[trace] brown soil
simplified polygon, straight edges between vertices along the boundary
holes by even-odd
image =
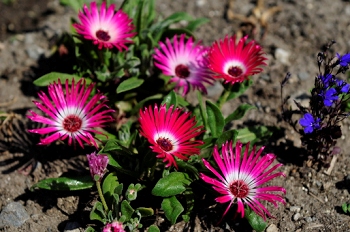
[[[307,166],[299,136],[290,126],[279,120],[281,115],[280,84],[287,71],[292,73],[291,79],[284,93],[306,104],[308,94],[317,73],[316,55],[324,45],[333,39],[337,42],[332,48],[341,54],[350,51],[350,32],[349,27],[350,1],[307,0],[303,1],[283,0],[265,0],[264,5],[266,9],[277,5],[282,8],[267,20],[268,28],[263,28],[260,24],[256,24],[255,37],[264,48],[269,59],[269,65],[262,74],[253,77],[254,86],[238,99],[231,101],[224,106],[224,114],[228,115],[241,103],[246,102],[256,106],[257,110],[250,111],[236,126],[255,125],[278,126],[281,132],[269,140],[266,150],[276,154],[279,162],[285,164],[281,169],[286,175],[286,179],[275,179],[272,184],[284,186],[287,190],[285,206],[281,205],[275,209],[270,205],[266,206],[276,218],[269,220],[269,225],[273,224],[281,231],[350,231],[350,216],[342,213],[341,204],[350,201],[349,193],[350,189],[350,145],[347,141],[349,136],[350,124],[348,120],[344,121],[342,127],[343,135],[338,144],[342,150],[330,175],[324,173],[325,169]],[[11,201],[21,202],[31,217],[19,228],[5,228],[0,231],[61,231],[77,222],[80,229],[85,228],[88,222],[88,214],[96,195],[95,190],[88,191],[68,192],[29,191],[30,187],[39,180],[49,177],[57,177],[65,173],[88,173],[85,155],[88,151],[70,150],[60,143],[43,148],[25,144],[27,140],[36,141],[35,137],[24,139],[22,135],[19,142],[23,147],[13,142],[1,143],[0,149],[4,150],[0,157],[0,210]],[[75,15],[70,9],[59,5],[57,0],[14,0],[8,4],[0,0],[0,111],[6,113],[14,113],[24,116],[28,109],[34,109],[33,101],[39,89],[32,84],[33,80],[50,71],[63,70],[65,64],[55,62],[55,57],[51,57],[51,50],[62,33],[69,30],[69,19]],[[230,19],[232,13],[248,16],[255,5],[255,1],[235,1],[229,12],[229,1],[194,0],[158,1],[157,8],[160,15],[167,16],[176,11],[185,11],[196,17],[206,17],[212,20],[197,31],[196,36],[208,46],[215,40],[238,32],[242,25],[248,28],[250,24],[239,19]],[[172,226],[162,221],[162,215],[146,220],[145,224],[152,224],[154,220],[162,224],[163,231],[252,231],[246,221],[238,219],[234,220],[227,218],[226,223],[219,226],[213,225],[225,208],[221,207],[216,212],[211,209],[201,209],[196,220],[189,224],[180,222]],[[31,171],[21,168],[34,157],[38,165],[32,174],[26,175]],[[14,125],[21,126],[23,121],[13,117]],[[214,88],[213,98],[217,95]]]

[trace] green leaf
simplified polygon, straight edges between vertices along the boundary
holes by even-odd
[[[160,229],[155,225],[151,225],[148,230],[148,232],[160,232]]]
[[[121,209],[122,215],[126,217],[126,221],[130,220],[135,210],[133,209],[128,201],[124,200],[123,200],[121,204]]]
[[[144,81],[145,80],[139,79],[136,77],[132,77],[128,79],[120,83],[120,84],[117,88],[116,92],[118,93],[116,94],[120,93],[134,89],[142,85]]]
[[[157,94],[150,96],[146,98],[145,98],[139,102],[132,108],[131,113],[132,115],[137,113],[144,105],[147,101],[153,100],[157,100],[162,98],[164,96],[161,94]]]
[[[238,136],[235,138],[243,143],[253,142],[251,144],[251,145],[256,142],[256,141],[265,139],[269,137],[273,134],[272,128],[271,127],[261,126],[254,126],[250,127],[246,127],[241,129],[236,130],[238,131]]]
[[[78,13],[82,8],[84,4],[84,0],[73,0],[75,1],[67,0],[60,0],[60,4],[64,5],[68,5],[69,6],[73,9],[74,9],[74,11]]]
[[[200,18],[190,21],[188,25],[187,24],[186,29],[192,32],[193,32],[201,25],[206,23],[210,21],[208,18],[203,17],[201,18]]]
[[[173,172],[168,175],[160,179],[156,184],[152,191],[152,194],[156,196],[167,197],[176,195],[181,193],[185,191],[187,186],[191,183],[191,181],[186,173],[178,172]]]
[[[90,225],[88,228],[86,228],[84,232],[95,232],[95,228],[94,230]]]
[[[204,125],[204,127],[207,131],[208,129],[208,120],[207,116],[203,102],[202,95],[200,91],[197,91],[197,98],[198,98],[200,114]]]
[[[139,211],[142,217],[146,217],[154,215],[154,210],[152,208],[138,207],[140,208],[135,209]]]
[[[90,220],[97,220],[103,222],[103,223],[106,222],[106,215],[104,211],[103,206],[101,202],[97,201],[94,205],[90,213]]]
[[[43,87],[44,86],[48,86],[48,85],[53,83],[54,82],[58,83],[58,79],[60,79],[63,85],[68,78],[69,84],[71,84],[73,79],[75,79],[75,83],[76,82],[81,79],[81,77],[77,77],[72,74],[61,73],[57,72],[52,72],[47,74],[46,74],[35,80],[33,83],[37,86]],[[86,84],[90,84],[92,80],[88,79],[84,79],[86,80]]]
[[[208,125],[210,129],[211,133],[213,137],[218,137],[223,132],[224,126],[224,118],[220,110],[216,105],[209,101],[206,101],[206,107],[208,118]]]
[[[229,96],[226,101],[230,101],[228,100],[236,98],[246,91],[253,83],[253,81],[251,80],[247,80],[241,83],[236,83],[231,87],[230,92],[231,92]],[[230,85],[229,83],[228,85]],[[225,85],[224,87],[226,87]]]
[[[185,28],[168,28],[164,30],[162,35],[161,39],[169,38],[173,38],[176,35],[186,34],[189,37],[195,37],[195,35],[189,30]]]
[[[164,211],[166,218],[172,223],[170,224],[175,224],[178,217],[184,210],[183,206],[181,204],[174,195],[173,197],[163,199],[161,206],[161,207]]]
[[[237,136],[239,132],[236,130],[228,130],[230,131],[226,131],[220,135],[218,139],[216,141],[216,145],[220,146],[219,147],[227,141],[232,140],[234,143],[236,140]]]
[[[342,211],[343,209],[344,213],[347,213],[348,207],[346,203],[345,202],[342,206]]]
[[[119,184],[117,175],[115,173],[111,173],[107,175],[107,176],[104,180],[102,184],[102,191],[105,198],[109,205],[113,203],[113,195],[115,192],[115,190]]]
[[[165,95],[163,102],[162,100],[162,105],[165,104],[166,104],[167,108],[168,110],[170,106],[173,105],[174,105],[174,108],[178,107],[177,106],[177,97],[175,92],[173,91],[171,91],[166,97]]]
[[[66,177],[50,178],[42,180],[35,184],[31,187],[31,190],[34,190],[36,188],[50,190],[64,190],[62,191],[71,190],[69,191],[77,190],[90,189],[94,184],[94,182],[90,175],[88,176],[84,176]]]
[[[239,106],[235,111],[225,118],[225,124],[227,124],[232,121],[235,120],[241,119],[246,113],[248,111],[251,109],[255,109],[257,107],[247,104],[243,104]]]
[[[189,14],[185,12],[176,12],[174,13],[162,21],[162,27],[164,28],[170,26],[171,24],[179,22],[185,20],[185,21],[189,21],[193,19],[193,17]]]
[[[246,208],[245,209],[245,217],[248,221],[252,228],[258,232],[263,232],[265,229],[267,225],[266,221],[265,221],[252,210],[248,207]]]

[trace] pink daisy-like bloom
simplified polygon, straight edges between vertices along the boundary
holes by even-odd
[[[260,66],[262,65],[266,65],[265,60],[268,59],[264,57],[264,53],[260,45],[259,45],[253,40],[246,44],[247,36],[240,39],[236,45],[236,36],[229,37],[227,35],[224,40],[215,41],[211,47],[208,54],[209,67],[214,73],[214,77],[219,79],[222,78],[226,81],[224,82],[233,84],[237,82],[242,82],[247,79],[251,75],[259,73],[263,70]]]
[[[159,42],[160,49],[155,48],[155,54],[153,55],[155,66],[159,68],[165,75],[172,76],[170,82],[176,82],[176,90],[183,87],[182,96],[186,95],[191,87],[194,89],[198,89],[205,93],[207,93],[204,83],[213,84],[213,79],[208,68],[208,63],[206,56],[208,48],[202,46],[200,42],[195,43],[192,37],[185,41],[185,34],[182,34],[179,38],[175,35],[172,42],[167,38],[165,43]]]
[[[108,156],[104,154],[100,154],[96,155],[96,152],[94,152],[89,155],[87,155],[88,163],[89,163],[89,167],[92,178],[96,181],[95,176],[99,177],[97,181],[101,181],[101,180],[106,172],[107,171],[107,167],[109,160]]]
[[[123,229],[123,224],[120,222],[113,222],[108,224],[104,227],[102,232],[125,232],[124,227]]]
[[[134,42],[128,38],[133,37],[136,33],[131,32],[134,28],[132,21],[127,14],[120,10],[116,12],[114,10],[116,5],[112,4],[107,9],[105,1],[103,1],[99,12],[96,2],[90,2],[90,12],[88,8],[84,3],[83,12],[79,12],[78,16],[82,24],[75,23],[73,25],[79,34],[81,34],[85,39],[92,40],[95,45],[98,45],[99,50],[104,47],[108,49],[115,47],[121,51],[123,48],[127,50],[127,48],[125,44]]]
[[[65,91],[62,87],[61,82],[59,78],[58,83],[54,82],[48,86],[49,97],[42,91],[38,94],[40,99],[43,102],[33,101],[38,108],[50,117],[46,117],[39,115],[33,111],[30,111],[31,115],[26,116],[33,121],[49,125],[45,128],[38,128],[29,130],[29,132],[41,134],[51,134],[40,141],[39,145],[47,145],[58,139],[65,140],[67,137],[69,146],[73,143],[78,142],[81,147],[84,148],[83,141],[98,148],[98,146],[92,134],[104,134],[94,128],[99,128],[104,127],[105,123],[114,121],[113,117],[109,114],[115,111],[108,108],[106,104],[107,101],[105,96],[98,91],[89,99],[90,94],[94,88],[95,84],[91,84],[86,88],[86,84],[85,79],[80,79],[75,85],[74,78],[70,87],[67,79],[65,83]]]
[[[161,105],[159,109],[157,105],[153,107],[147,107],[143,110],[140,110],[140,115],[139,120],[141,128],[139,133],[146,138],[151,144],[150,148],[156,153],[158,153],[157,158],[163,159],[163,162],[167,162],[166,167],[175,166],[177,169],[177,164],[174,157],[175,156],[184,161],[188,160],[188,157],[192,155],[199,154],[200,150],[197,146],[203,145],[203,142],[199,140],[192,140],[197,136],[203,132],[202,126],[196,127],[196,122],[194,117],[190,117],[190,112],[184,112],[178,108],[174,109],[173,105],[168,108],[167,110],[166,105]]]
[[[262,186],[262,185],[279,176],[285,176],[282,172],[272,173],[283,164],[277,164],[270,167],[270,166],[276,157],[272,154],[267,154],[259,159],[264,148],[265,147],[260,148],[257,153],[255,153],[256,147],[254,147],[249,155],[249,142],[246,146],[243,157],[241,159],[242,143],[238,142],[236,143],[235,150],[233,150],[232,141],[228,141],[222,145],[222,157],[220,154],[217,146],[215,146],[213,154],[214,159],[221,171],[222,175],[213,168],[210,163],[203,159],[204,164],[219,180],[210,177],[200,172],[200,177],[207,183],[212,184],[214,189],[218,192],[223,195],[216,198],[216,201],[220,203],[225,203],[229,202],[229,204],[223,215],[225,215],[233,203],[237,203],[238,206],[237,213],[241,213],[241,216],[244,217],[244,204],[248,205],[253,211],[266,220],[266,215],[272,217],[264,205],[259,201],[264,200],[272,203],[277,208],[277,201],[286,204],[282,196],[271,192],[280,192],[287,193],[283,187],[275,186]]]

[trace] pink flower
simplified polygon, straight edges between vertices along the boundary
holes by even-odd
[[[141,125],[140,134],[146,138],[151,143],[151,147],[154,152],[158,153],[157,158],[163,159],[163,161],[168,163],[165,167],[169,167],[173,165],[177,168],[177,165],[174,156],[175,156],[182,160],[187,160],[189,156],[200,153],[200,149],[196,147],[203,144],[203,142],[198,140],[192,140],[197,136],[203,132],[202,126],[196,127],[196,122],[194,117],[190,118],[190,114],[187,112],[183,112],[178,108],[174,109],[173,104],[167,111],[166,104],[159,107],[155,104],[154,108],[150,107],[140,110],[140,114],[139,121]]]
[[[226,81],[224,82],[233,84],[237,82],[242,82],[248,78],[248,76],[259,73],[262,71],[261,65],[266,65],[265,60],[267,59],[262,55],[264,54],[262,48],[254,40],[246,44],[247,36],[239,40],[236,45],[236,36],[230,37],[226,36],[224,40],[214,42],[208,54],[209,63],[209,67],[215,74],[213,75],[217,78],[222,78]]]
[[[125,232],[124,227],[123,229],[123,224],[120,222],[113,222],[108,224],[104,227],[102,232]]]
[[[204,164],[219,180],[212,178],[200,172],[200,177],[206,182],[213,185],[213,188],[223,196],[217,197],[216,202],[223,203],[229,202],[229,204],[223,215],[225,215],[233,203],[237,203],[238,206],[237,213],[241,213],[241,216],[244,217],[244,204],[248,205],[252,210],[260,216],[266,219],[265,214],[271,217],[271,215],[265,207],[260,201],[265,200],[272,203],[277,208],[277,201],[284,204],[285,202],[282,196],[271,192],[281,192],[285,193],[285,189],[278,186],[261,186],[264,184],[278,176],[284,176],[283,172],[271,173],[283,164],[277,164],[270,167],[275,158],[274,154],[267,154],[259,159],[264,147],[260,148],[257,153],[255,153],[256,147],[254,147],[250,154],[248,154],[249,146],[249,142],[246,146],[243,157],[241,159],[242,143],[238,142],[236,143],[235,150],[233,150],[232,141],[228,141],[222,145],[222,157],[220,154],[217,145],[214,149],[214,159],[223,175],[222,175],[213,168],[210,163],[203,159]]]
[[[92,178],[96,181],[100,181],[103,177],[107,170],[106,170],[109,160],[108,156],[104,154],[102,154],[96,155],[96,152],[94,152],[89,155],[87,155],[87,157],[89,164],[90,171]],[[95,176],[97,176],[98,180],[96,180]]]
[[[199,89],[206,94],[206,88],[203,83],[213,84],[213,79],[210,75],[210,71],[207,67],[208,63],[206,58],[207,48],[201,45],[200,42],[195,43],[191,36],[185,43],[185,34],[182,34],[178,40],[177,34],[175,35],[172,42],[167,38],[165,43],[159,42],[160,49],[155,48],[155,54],[153,55],[155,66],[159,68],[165,75],[172,76],[170,82],[176,82],[176,90],[183,87],[182,95],[184,96],[188,93],[191,86],[195,89]]]
[[[106,10],[106,3],[107,2],[103,1],[99,11],[96,2],[90,2],[90,12],[88,8],[85,3],[83,9],[84,12],[79,12],[78,16],[82,24],[75,23],[73,25],[79,34],[81,34],[85,39],[92,40],[95,45],[98,45],[99,50],[103,47],[110,49],[114,47],[113,46],[122,51],[123,48],[127,50],[126,44],[134,41],[127,39],[133,37],[136,33],[131,32],[134,28],[132,21],[127,14],[120,10],[116,12],[114,10],[116,5],[112,4]]]
[[[48,86],[49,98],[43,91],[38,94],[42,102],[33,101],[38,108],[50,117],[46,117],[39,115],[33,111],[30,111],[31,115],[26,116],[33,121],[49,125],[45,128],[38,128],[29,130],[29,132],[41,134],[50,134],[48,137],[41,139],[40,145],[47,145],[58,139],[65,140],[67,137],[69,145],[76,142],[83,148],[83,142],[93,145],[97,148],[98,146],[93,135],[94,133],[103,134],[93,128],[102,128],[106,122],[115,121],[110,114],[113,110],[108,108],[105,104],[107,100],[105,96],[99,92],[96,93],[89,99],[91,93],[95,85],[91,83],[88,88],[85,88],[85,79],[80,79],[75,85],[74,78],[70,88],[67,79],[65,83],[65,89],[64,91],[60,80]]]

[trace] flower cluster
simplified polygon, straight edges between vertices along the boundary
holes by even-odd
[[[338,54],[331,59],[327,60],[328,54],[328,49],[318,54],[318,59],[319,73],[315,78],[315,83],[313,89],[311,90],[310,107],[306,108],[296,102],[297,105],[302,115],[298,123],[303,127],[303,131],[300,131],[302,143],[306,146],[309,156],[320,161],[327,166],[329,163],[332,156],[338,153],[340,149],[335,146],[337,139],[341,137],[341,131],[339,122],[349,116],[346,110],[345,104],[349,98],[350,85],[346,81],[339,79],[339,74],[343,73],[349,68],[350,60],[350,54],[346,54],[342,56]],[[283,87],[289,77],[287,75],[281,86]],[[326,47],[328,48],[335,42],[333,41]],[[284,116],[288,115],[287,111],[284,111]],[[289,118],[284,118],[288,120],[293,125]]]
[[[183,95],[187,94],[191,85],[194,89],[198,88],[205,93],[207,92],[204,83],[213,84],[213,79],[223,79],[225,83],[233,84],[237,82],[239,83],[250,78],[248,77],[262,71],[261,65],[266,65],[263,50],[254,40],[246,44],[247,37],[241,38],[236,44],[236,36],[228,37],[227,35],[224,40],[215,41],[211,47],[205,47],[198,43],[194,43],[192,36],[186,41],[183,33],[178,40],[176,34],[171,42],[168,38],[165,43],[159,42],[160,49],[156,48],[154,56],[155,64],[166,75],[172,76],[170,82],[176,82],[176,89],[183,87]]]
[[[135,1],[125,1],[117,11],[115,5],[102,1],[100,8],[94,0],[88,6],[84,4],[78,14],[78,21],[73,24],[76,34],[67,41],[73,45],[76,60],[72,67],[74,74],[63,74],[63,79],[57,78],[57,73],[45,75],[36,80],[35,84],[48,87],[48,93],[41,91],[35,105],[47,116],[43,116],[32,110],[28,116],[33,121],[41,123],[47,126],[29,130],[44,136],[38,144],[45,145],[67,138],[69,146],[77,143],[83,148],[88,144],[97,150],[87,155],[91,176],[95,181],[100,200],[96,201],[90,215],[91,220],[98,220],[104,224],[103,232],[122,232],[141,228],[140,218],[154,214],[153,208],[138,207],[134,209],[130,203],[135,200],[139,190],[152,192],[148,194],[163,198],[162,208],[170,222],[175,223],[179,214],[173,212],[173,206],[181,208],[181,203],[175,195],[191,196],[191,183],[197,180],[199,175],[204,182],[210,184],[221,195],[215,199],[219,203],[229,203],[224,215],[233,204],[237,204],[239,212],[243,218],[245,205],[261,217],[272,216],[261,201],[265,200],[276,206],[278,202],[285,203],[280,192],[285,193],[284,187],[266,185],[271,180],[284,174],[280,172],[274,172],[281,164],[272,165],[276,157],[272,154],[262,155],[263,149],[249,151],[249,142],[242,156],[242,143],[233,144],[239,131],[226,128],[229,123],[244,115],[251,107],[245,104],[227,117],[222,116],[221,108],[224,103],[242,93],[251,83],[250,76],[262,72],[266,59],[263,49],[257,42],[246,37],[227,36],[214,42],[211,46],[206,46],[191,36],[190,29],[200,25],[201,19],[188,22],[189,28],[175,31],[171,24],[180,22],[182,13],[171,16],[163,22],[156,22],[154,2],[145,0],[140,4]],[[349,85],[331,77],[321,75],[323,92],[314,95],[323,99],[325,107],[332,107],[349,89]],[[322,128],[321,115],[306,114],[301,122],[305,127],[305,133],[311,133]],[[216,81],[222,81],[225,87],[218,101],[210,99],[203,101],[202,93],[207,94],[206,89]],[[198,104],[186,100],[186,95],[193,90],[197,90]],[[117,117],[116,131],[101,129],[114,121]],[[340,64],[347,64],[349,56],[339,56]],[[217,179],[209,177],[206,173],[207,169],[215,175]],[[91,187],[91,180],[88,175],[90,181],[78,187]],[[190,216],[191,208],[189,203],[185,217]],[[122,186],[127,182],[130,187],[125,191]],[[218,147],[223,143],[220,155]],[[76,82],[75,76],[82,77]],[[112,103],[107,101],[107,94]],[[132,181],[143,181],[136,184]],[[73,0],[66,3],[73,4]]]

